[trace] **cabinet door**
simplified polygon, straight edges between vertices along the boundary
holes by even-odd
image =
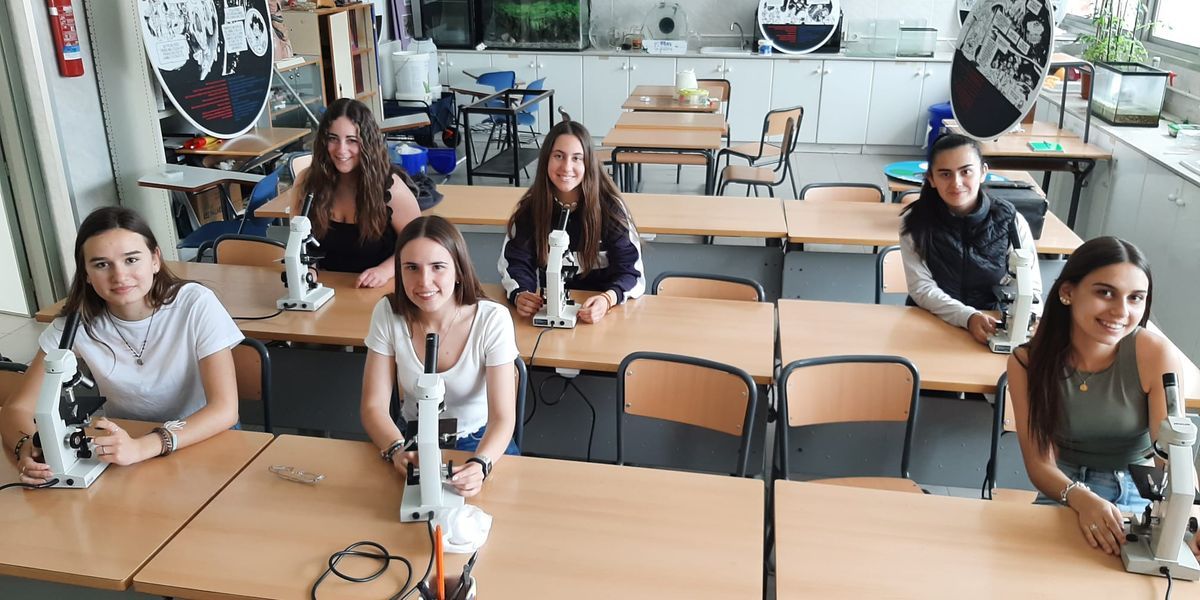
[[[341,98],[354,98],[356,94],[355,88],[352,40],[350,33],[350,20],[348,12],[329,15],[327,21],[330,48],[327,55],[332,62],[330,87],[333,96],[330,100]]]
[[[724,66],[725,61],[721,59],[682,57],[677,59],[677,71],[683,71],[689,69],[693,70],[697,79],[720,79],[725,77]],[[669,83],[670,84],[675,83],[673,75]]]
[[[506,54],[492,54],[491,71],[513,71],[518,86],[524,86],[538,78],[536,56],[531,54],[504,53]]]
[[[1180,213],[1176,230],[1178,237],[1172,246],[1167,270],[1156,279],[1156,293],[1154,304],[1158,304],[1162,296],[1157,293],[1158,279],[1169,277],[1181,283],[1178,295],[1169,301],[1181,304],[1186,317],[1176,331],[1169,332],[1170,337],[1193,362],[1200,362],[1200,322],[1192,316],[1195,299],[1200,296],[1200,237],[1200,196],[1200,187],[1185,181],[1182,187]],[[1155,275],[1161,271],[1155,265]]]
[[[817,142],[824,144],[863,144],[866,140],[867,118],[870,103],[873,63],[864,61],[835,61],[825,60],[822,69],[823,76]]]
[[[537,55],[538,77],[545,78],[544,88],[554,90],[553,102],[556,109],[562,108],[577,118],[583,118],[583,60],[581,56],[555,54],[555,55]],[[550,121],[549,102],[542,102],[543,106],[539,110],[539,127],[542,132],[548,131]],[[560,115],[553,114],[553,122],[560,121]]]
[[[924,68],[921,98],[918,108],[914,145],[924,146],[927,139],[927,131],[929,124],[929,115],[928,108],[932,105],[948,101],[950,97],[950,63],[925,63]]]
[[[469,72],[477,76],[490,70],[492,65],[492,55],[488,53],[446,53],[446,62],[444,66],[445,85],[454,86],[474,86],[475,78],[467,75],[463,71]],[[465,103],[466,98],[460,98],[459,103]]]
[[[820,107],[822,88],[822,77],[823,61],[804,59],[777,59],[773,61],[773,74],[770,105],[771,109],[786,108],[799,105],[805,109],[798,140],[801,143],[815,143],[817,139],[817,126],[820,116]],[[761,116],[753,130],[752,141],[756,141],[762,130]],[[741,93],[736,99],[741,102]]]
[[[630,93],[637,85],[673,85],[676,71],[676,59],[669,57],[630,57],[628,60],[629,66],[628,74],[629,88]]]
[[[881,62],[874,65],[866,137],[866,143],[881,145],[910,145],[913,139],[914,119],[920,102],[924,71],[923,63],[909,62]]]
[[[1102,233],[1133,241],[1135,233],[1148,164],[1148,160],[1144,154],[1119,141],[1113,149],[1113,157],[1110,164],[1111,176],[1109,187],[1110,191]]]
[[[595,141],[599,142],[615,124],[622,110],[621,106],[628,97],[629,87],[629,62],[623,57],[597,56],[583,56],[583,111],[582,122],[586,124]],[[572,115],[573,119],[579,120],[580,116]]]
[[[730,81],[731,88],[728,118],[732,139],[738,141],[757,141],[761,134],[763,118],[771,106],[771,96],[764,92],[772,87],[772,66],[770,60],[752,59],[727,59],[725,63],[725,78]]]

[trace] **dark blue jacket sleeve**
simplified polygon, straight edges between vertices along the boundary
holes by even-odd
[[[498,264],[502,285],[510,302],[514,301],[516,295],[522,292],[535,292],[538,288],[538,270],[533,241],[529,233],[531,229],[527,223],[518,222],[514,231],[506,233]]]

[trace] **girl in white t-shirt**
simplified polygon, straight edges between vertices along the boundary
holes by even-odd
[[[486,299],[459,231],[445,219],[435,216],[417,218],[403,229],[397,241],[395,291],[376,304],[365,343],[368,350],[364,374],[361,413],[365,429],[381,451],[381,456],[403,474],[416,459],[416,451],[405,452],[406,437],[388,413],[394,384],[400,384],[404,422],[417,421],[417,402],[409,400],[425,362],[425,335],[436,332],[440,341],[436,367],[445,384],[445,418],[456,418],[459,435],[455,448],[476,454],[455,469],[451,482],[463,497],[477,494],[494,464],[505,454],[518,454],[512,439],[516,418],[515,360],[518,354],[512,320],[507,307]]]
[[[109,417],[164,422],[164,426],[136,438],[108,418],[98,418],[92,425],[108,434],[95,437],[95,453],[100,460],[117,465],[131,465],[201,441],[234,426],[238,420],[238,396],[231,348],[244,338],[212,292],[200,284],[179,279],[163,263],[160,248],[146,221],[133,210],[107,206],[90,214],[80,226],[75,246],[75,275],[61,315],[77,314],[80,324],[72,350],[88,367],[106,401],[104,408]],[[19,390],[0,413],[0,426],[5,446],[17,460],[23,484],[41,484],[53,476],[30,438],[36,430],[33,417],[43,377],[45,352],[58,347],[66,319],[62,315],[39,337],[40,350],[32,361]]]

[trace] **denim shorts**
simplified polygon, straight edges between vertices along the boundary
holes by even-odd
[[[1125,469],[1116,471],[1095,469],[1061,461],[1056,462],[1059,469],[1072,481],[1080,481],[1101,498],[1113,503],[1122,513],[1142,513],[1150,501],[1141,497],[1130,473]],[[1058,498],[1048,498],[1039,492],[1035,504],[1058,504]]]

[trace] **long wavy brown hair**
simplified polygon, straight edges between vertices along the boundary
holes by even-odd
[[[314,235],[319,239],[324,237],[332,217],[334,194],[340,175],[334,166],[327,147],[329,132],[333,122],[339,118],[346,117],[357,127],[359,144],[359,163],[357,171],[350,175],[358,178],[355,218],[359,229],[359,239],[363,242],[381,237],[389,224],[387,206],[392,169],[383,135],[369,108],[362,102],[349,98],[342,98],[333,102],[322,117],[313,146],[313,161],[305,176],[303,194],[313,194],[313,202],[309,215]]]
[[[403,281],[403,264],[400,257],[401,252],[408,243],[416,239],[427,238],[446,248],[453,260],[457,280],[454,294],[455,300],[460,306],[476,304],[480,299],[486,299],[486,295],[474,269],[464,238],[454,225],[441,216],[421,216],[408,223],[398,236],[395,255],[394,291],[387,296],[394,314],[404,317],[411,324],[415,320],[419,310],[405,292]]]
[[[156,309],[174,301],[179,289],[188,281],[175,275],[162,260],[160,247],[148,224],[142,216],[133,210],[122,207],[103,207],[92,212],[81,224],[76,238],[74,250],[75,269],[68,295],[58,316],[65,316],[75,313],[79,314],[81,324],[90,337],[99,341],[92,332],[92,326],[99,318],[107,315],[106,303],[87,282],[86,262],[83,251],[84,244],[93,237],[114,229],[124,229],[142,236],[151,254],[160,258],[160,265],[147,296],[149,306]]]
[[[1061,302],[1061,287],[1068,282],[1076,288],[1084,277],[1096,270],[1114,264],[1129,263],[1144,271],[1148,281],[1147,294],[1144,305],[1145,311],[1139,324],[1144,328],[1149,319],[1153,294],[1153,279],[1147,259],[1137,247],[1127,241],[1111,236],[1093,238],[1082,245],[1072,254],[1049,292],[1042,318],[1032,339],[1028,344],[1028,396],[1029,400],[1028,429],[1039,451],[1045,455],[1051,448],[1064,420],[1061,385],[1068,372],[1069,361],[1072,355],[1071,338],[1072,324],[1071,309]]]
[[[632,219],[616,185],[596,157],[591,136],[583,125],[575,121],[563,120],[551,128],[542,143],[535,175],[530,186],[521,199],[509,220],[507,227],[510,236],[515,235],[517,223],[528,216],[532,226],[532,237],[539,266],[546,267],[548,252],[548,235],[551,228],[554,209],[553,185],[548,175],[548,163],[555,143],[561,135],[575,136],[582,144],[585,169],[583,179],[579,185],[580,197],[571,217],[582,220],[581,233],[582,239],[579,247],[580,273],[584,274],[599,266],[599,249],[602,233],[613,227],[633,229]]]

